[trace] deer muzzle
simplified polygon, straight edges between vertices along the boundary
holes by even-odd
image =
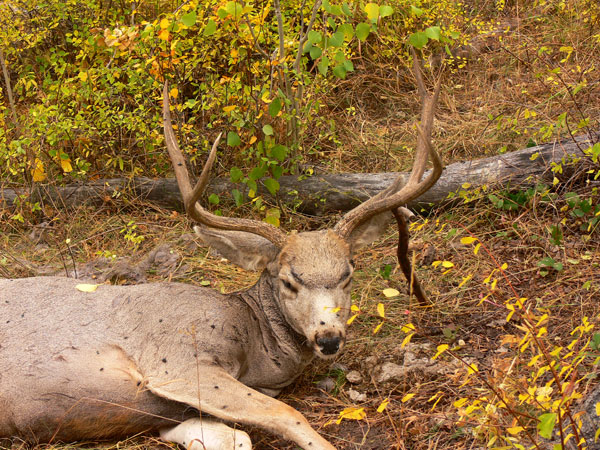
[[[322,334],[317,333],[314,340],[315,353],[320,357],[326,359],[331,357],[337,354],[342,348],[345,342],[345,338],[343,336],[329,332]]]

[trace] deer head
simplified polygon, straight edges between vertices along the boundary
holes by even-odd
[[[171,122],[167,83],[163,91],[163,115],[165,139],[187,214],[200,225],[194,228],[204,243],[214,247],[229,260],[245,269],[265,271],[271,279],[274,299],[287,322],[296,332],[305,337],[314,354],[322,358],[330,358],[337,354],[344,345],[351,300],[350,294],[353,271],[352,255],[359,248],[372,242],[384,231],[392,217],[391,211],[420,196],[435,184],[443,169],[440,158],[431,144],[431,135],[434,113],[440,86],[439,79],[432,96],[426,91],[419,64],[415,57],[414,71],[423,104],[415,160],[408,182],[403,187],[400,179],[395,180],[390,187],[345,214],[332,229],[288,234],[266,222],[240,218],[230,218],[214,215],[202,207],[198,201],[207,183],[221,135],[216,140],[196,185],[192,188],[184,157],[177,143]],[[423,178],[429,158],[433,169]]]

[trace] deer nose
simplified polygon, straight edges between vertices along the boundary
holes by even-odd
[[[323,354],[328,355],[332,355],[338,352],[340,345],[341,341],[340,337],[321,337],[316,340],[316,343]]]

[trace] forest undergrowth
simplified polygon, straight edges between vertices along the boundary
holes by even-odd
[[[592,1],[473,1],[472,8],[453,7],[447,16],[439,12],[446,2],[386,2],[375,13],[359,1],[348,17],[334,10],[322,15],[322,36],[307,35],[310,59],[293,81],[274,68],[268,76],[252,65],[246,40],[226,38],[243,16],[237,16],[235,2],[216,2],[202,13],[199,4],[157,5],[157,11],[140,11],[151,19],[143,26],[73,29],[70,44],[63,48],[51,32],[14,55],[5,50],[17,99],[15,120],[3,86],[0,188],[50,182],[54,184],[124,175],[166,176],[170,173],[157,112],[163,75],[171,77],[180,100],[179,133],[188,156],[200,166],[216,132],[227,131],[215,176],[228,176],[252,188],[262,181],[276,195],[281,173],[382,172],[410,169],[420,105],[409,69],[407,43],[426,56],[426,79],[443,78],[433,140],[446,165],[600,131],[600,8]],[[422,305],[408,295],[407,283],[396,265],[397,231],[391,226],[384,237],[356,255],[352,317],[345,352],[334,361],[316,361],[279,397],[302,412],[316,429],[340,449],[540,449],[599,448],[580,439],[581,402],[597,386],[600,333],[600,144],[581,149],[585,157],[552,165],[545,176],[525,186],[464,186],[447,203],[422,210],[411,224],[410,256],[431,304]],[[113,270],[112,282],[123,282],[123,267],[133,267],[158,245],[165,244],[167,258],[154,261],[145,277],[150,281],[180,281],[234,292],[254,284],[258,273],[245,273],[196,243],[188,220],[178,211],[164,210],[124,192],[99,206],[66,210],[57,204],[34,202],[24,196],[17,205],[0,204],[0,277],[21,277],[39,274],[96,275]],[[284,228],[302,230],[325,228],[335,217],[308,217],[266,198],[208,198],[209,206],[223,214],[263,219]],[[117,443],[77,443],[77,448],[135,449],[173,448],[155,438],[138,436]],[[295,449],[296,446],[259,430],[249,430],[256,449]],[[218,48],[194,50],[196,34],[222,38]],[[31,58],[43,46],[52,47],[47,60]],[[71,58],[59,50],[76,48],[88,55]],[[114,61],[136,75],[119,74],[115,83]],[[277,29],[259,47],[277,46]],[[146,55],[152,78],[136,67]],[[54,443],[39,448],[65,450],[73,446]],[[247,21],[264,20],[248,11]],[[157,52],[144,54],[151,41]],[[169,47],[176,37],[182,48]],[[29,448],[15,441],[13,448]]]

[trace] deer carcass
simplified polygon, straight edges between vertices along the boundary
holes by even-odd
[[[32,441],[67,441],[125,436],[147,431],[159,431],[163,439],[189,446],[197,441],[200,449],[251,449],[249,435],[224,423],[257,426],[294,442],[304,449],[334,449],[296,410],[272,397],[291,383],[314,356],[331,359],[344,347],[346,323],[351,305],[352,253],[379,236],[397,208],[429,189],[441,174],[442,164],[430,141],[434,109],[439,89],[439,81],[432,97],[426,93],[418,70],[417,78],[424,103],[415,163],[410,181],[402,188],[398,183],[347,213],[333,229],[285,235],[281,230],[263,222],[214,216],[198,203],[216,153],[216,143],[194,189],[190,183],[185,162],[172,129],[166,85],[164,92],[164,131],[169,152],[188,214],[201,225],[195,228],[201,239],[243,268],[263,271],[257,284],[245,291],[224,296],[210,289],[175,282],[126,286],[99,285],[94,292],[83,292],[77,288],[78,280],[48,277],[0,280],[0,437],[18,437]],[[424,177],[428,158],[432,161],[433,169]]]

